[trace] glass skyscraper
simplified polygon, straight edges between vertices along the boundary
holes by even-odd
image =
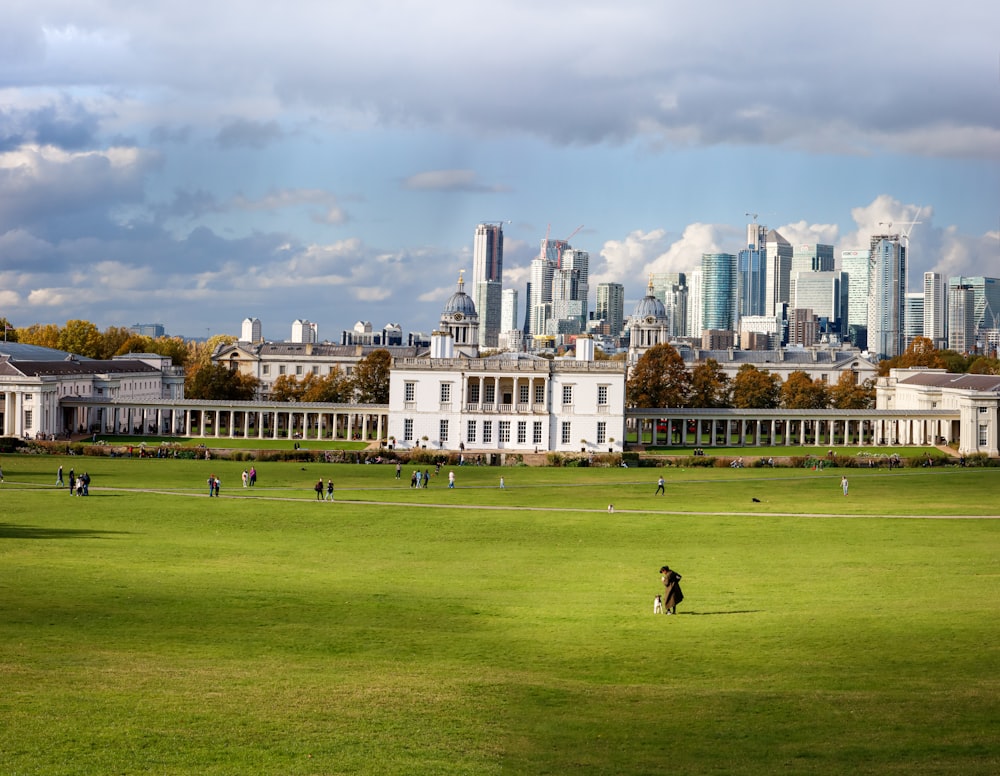
[[[880,359],[894,358],[904,351],[904,334],[906,279],[906,248],[902,245],[898,234],[872,236],[869,263],[868,316],[868,349],[871,354]]]
[[[737,322],[737,258],[734,254],[722,253],[703,253],[701,266],[702,280],[702,329],[735,331]]]

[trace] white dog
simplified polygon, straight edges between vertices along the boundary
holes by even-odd
[[[662,600],[662,595],[657,595],[654,599],[654,614],[659,614],[663,613]]]

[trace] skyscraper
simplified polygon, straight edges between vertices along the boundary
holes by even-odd
[[[687,336],[700,338],[704,328],[703,319],[702,270],[700,268],[689,273],[688,278]]]
[[[1000,318],[1000,279],[980,276],[972,277],[957,276],[949,278],[948,287],[967,286],[973,291],[975,312],[974,322],[977,332],[981,328],[996,328]]]
[[[764,249],[749,247],[738,252],[738,302],[737,317],[763,315],[768,312],[766,302],[767,268],[766,253]]]
[[[726,253],[705,253],[701,263],[703,311],[702,323],[704,329],[735,331],[737,322],[737,256]]]
[[[790,278],[793,248],[777,231],[772,229],[766,234],[766,268],[767,274],[766,297],[765,303],[767,307],[765,313],[777,315],[782,314],[782,305],[791,303],[790,288]]]
[[[846,330],[845,316],[848,296],[848,276],[843,271],[804,271],[796,274],[794,308],[801,309],[811,309],[820,322],[820,333],[835,335],[839,338]]]
[[[947,296],[942,274],[933,272],[925,272],[923,278],[923,295],[924,299],[923,312],[923,336],[930,339],[935,348],[944,348],[947,344],[946,326],[947,322]]]
[[[544,335],[546,331],[546,323],[551,314],[552,284],[554,274],[556,267],[555,262],[545,257],[544,252],[531,262],[530,268],[529,331],[530,336]],[[543,252],[545,247],[543,243]]]
[[[870,250],[843,250],[841,254],[841,269],[848,277],[847,333],[850,340],[854,345],[862,349],[867,349],[868,278]]]
[[[624,325],[624,285],[617,283],[598,283],[596,291],[596,306],[595,317],[607,321],[610,335],[614,337],[620,336]]]
[[[925,300],[923,291],[910,292],[905,295],[904,338],[904,344],[907,349],[916,337],[923,337],[924,328]]]
[[[951,284],[956,278],[949,279],[948,296],[948,348],[959,353],[968,353],[974,350],[976,345],[975,306],[975,291],[970,285]]]
[[[501,331],[511,331],[519,328],[517,324],[518,310],[518,293],[516,289],[503,289],[502,294],[501,317]]]
[[[503,240],[502,223],[479,223],[476,228],[473,250],[473,272],[471,280],[473,288],[473,297],[479,316],[479,342],[481,346],[489,348],[497,347],[498,337],[501,327],[500,322],[502,302]]]
[[[892,358],[903,353],[906,281],[906,248],[902,245],[898,234],[886,235],[872,235],[871,240],[869,267],[868,319],[868,351],[879,359]]]

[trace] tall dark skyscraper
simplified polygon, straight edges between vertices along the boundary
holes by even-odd
[[[502,223],[480,223],[476,228],[474,241],[472,286],[473,296],[480,322],[479,342],[482,347],[497,348],[501,324],[502,301],[503,243],[503,234]]]

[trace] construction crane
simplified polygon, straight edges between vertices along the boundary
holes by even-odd
[[[584,225],[580,225],[564,240],[568,245],[572,238],[584,228]]]

